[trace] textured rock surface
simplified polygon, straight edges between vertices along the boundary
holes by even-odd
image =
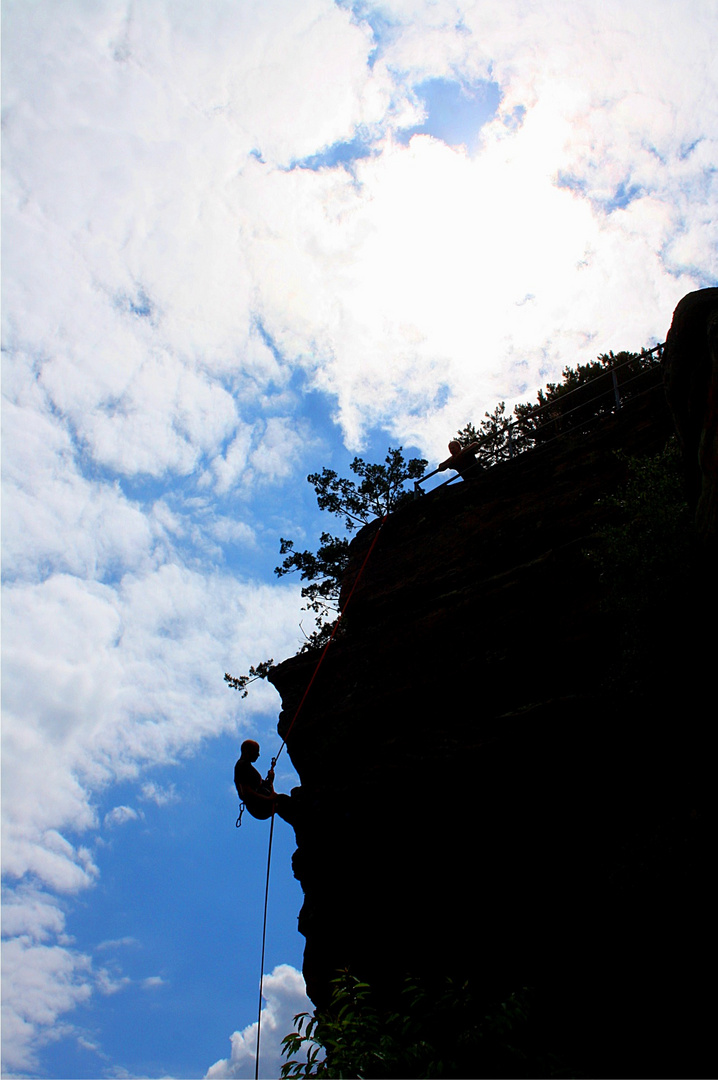
[[[667,338],[664,359],[666,393],[675,418],[677,431],[685,452],[689,477],[696,503],[696,518],[698,529],[707,544],[714,547],[718,541],[718,288],[693,292],[684,297],[676,308]]]
[[[475,484],[458,483],[417,501],[387,520],[334,642],[287,743],[300,777],[305,811],[293,864],[305,895],[299,926],[306,939],[304,970],[310,996],[321,1006],[337,969],[346,965],[389,997],[404,974],[473,974],[491,998],[530,985],[558,1045],[586,1076],[699,1075],[708,1021],[707,798],[711,786],[708,731],[715,719],[708,701],[715,644],[693,617],[700,588],[666,587],[635,620],[604,605],[606,587],[594,562],[585,557],[611,512],[602,500],[624,482],[626,467],[614,450],[637,454],[660,450],[673,426],[661,386],[583,436],[564,440],[489,470]],[[284,699],[279,729],[286,732],[317,661],[305,653],[276,667],[270,677]],[[346,597],[375,533],[376,522],[356,536],[344,589]]]

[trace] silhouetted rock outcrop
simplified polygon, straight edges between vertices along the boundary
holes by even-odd
[[[388,518],[287,746],[302,782],[304,812],[293,866],[305,893],[299,928],[306,938],[304,972],[313,1002],[326,1005],[334,972],[347,966],[390,1001],[404,976],[470,975],[488,1001],[531,986],[537,1022],[573,1076],[704,1076],[709,1031],[708,794],[713,784],[708,735],[714,721],[710,682],[715,643],[698,612],[706,597],[686,566],[658,582],[656,593],[634,604],[611,603],[610,572],[589,554],[601,549],[601,532],[616,516],[610,498],[627,480],[626,455],[654,454],[663,448],[674,427],[661,385],[596,427],[488,470],[471,484],[459,483],[425,496]],[[286,731],[317,662],[317,654],[302,654],[277,666],[269,676],[283,697],[279,733]],[[343,590],[347,595],[379,525],[375,522],[357,534]]]
[[[707,544],[714,546],[718,540],[718,287],[693,292],[684,297],[676,308],[667,338],[664,359],[666,393],[675,418],[677,431],[685,454],[689,481],[696,504],[696,521],[699,532]]]

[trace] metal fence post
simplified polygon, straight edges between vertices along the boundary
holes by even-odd
[[[617,375],[615,369],[611,369],[612,380],[613,384],[614,394],[616,410],[621,410],[621,398],[618,385]]]

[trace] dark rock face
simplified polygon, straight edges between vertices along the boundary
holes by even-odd
[[[580,438],[564,439],[420,499],[387,520],[287,745],[302,782],[303,814],[293,866],[306,894],[299,925],[306,938],[304,970],[310,996],[319,1007],[327,1003],[335,971],[347,966],[389,1000],[406,972],[426,978],[470,974],[491,1001],[526,986],[533,988],[540,1021],[576,1076],[701,1076],[708,1039],[708,797],[712,786],[708,734],[715,706],[706,702],[715,649],[693,617],[700,589],[665,586],[635,622],[604,604],[607,586],[587,554],[612,512],[603,500],[625,482],[626,464],[614,453],[649,454],[661,450],[674,426],[660,386]],[[279,731],[286,733],[318,658],[304,653],[277,666],[269,676],[284,699]],[[344,587],[347,596],[376,532],[377,522],[357,535]]]
[[[684,450],[690,483],[696,504],[696,521],[698,529],[708,545],[715,547],[718,536],[718,287],[690,293],[682,299],[676,308],[666,342],[664,361],[666,393],[675,418],[676,428]]]

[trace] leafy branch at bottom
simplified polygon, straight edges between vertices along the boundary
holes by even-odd
[[[469,979],[444,978],[429,984],[408,976],[392,1009],[378,1004],[370,986],[345,969],[334,979],[330,1007],[316,1014],[300,1013],[294,1019],[296,1029],[282,1040],[282,1054],[289,1059],[281,1068],[281,1079],[316,1078],[323,1080],[345,1077],[377,1078],[399,1076],[422,1078],[461,1076],[560,1076],[563,1070],[557,1056],[536,1045],[529,1022],[530,990],[523,989],[500,1001],[489,1002],[473,988]]]

